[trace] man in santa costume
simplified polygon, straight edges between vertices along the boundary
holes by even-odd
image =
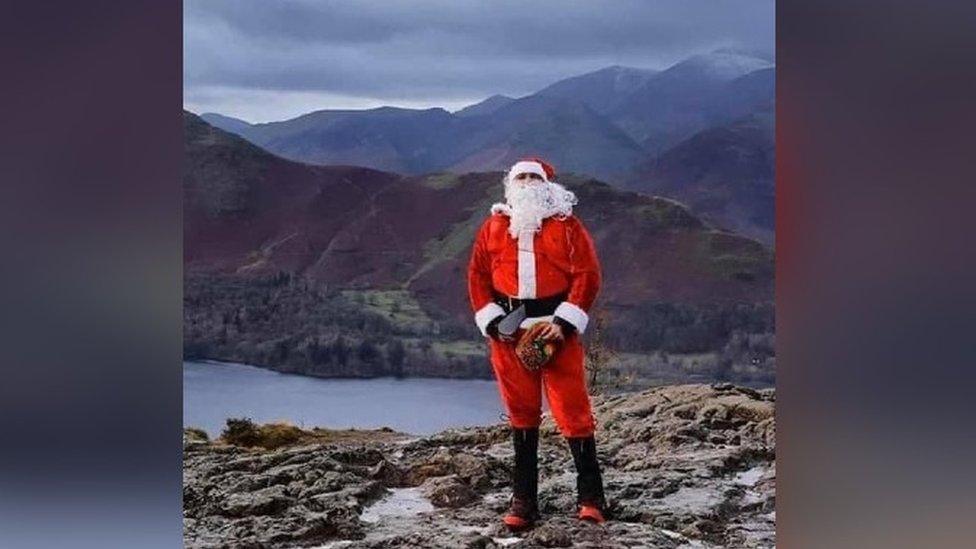
[[[602,523],[605,504],[602,479],[594,441],[594,423],[584,375],[584,351],[580,338],[587,328],[588,312],[600,288],[600,267],[590,235],[572,211],[577,196],[554,181],[554,168],[539,158],[527,158],[514,164],[504,178],[505,202],[495,204],[476,236],[468,271],[469,295],[478,328],[489,340],[491,362],[510,421],[515,451],[512,504],[503,522],[511,529],[527,528],[538,518],[537,497],[537,452],[543,388],[558,429],[568,442],[577,472],[578,517],[584,520]],[[539,369],[529,368],[516,352],[516,345],[532,326],[541,323],[540,340],[554,343],[549,360]]]

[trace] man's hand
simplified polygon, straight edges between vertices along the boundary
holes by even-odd
[[[539,332],[539,336],[543,339],[548,341],[551,340],[562,341],[565,337],[564,331],[560,325],[552,322],[546,322],[544,328]]]

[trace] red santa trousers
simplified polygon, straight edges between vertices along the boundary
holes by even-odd
[[[482,225],[475,240],[468,270],[469,295],[476,322],[481,332],[489,341],[492,365],[512,426],[518,428],[537,427],[540,422],[543,386],[555,420],[563,435],[570,437],[586,437],[593,434],[594,424],[585,382],[584,353],[580,338],[588,321],[587,312],[595,300],[600,284],[600,266],[590,234],[575,216],[545,218],[539,231],[522,233],[516,240],[508,233],[509,217],[494,213]],[[505,315],[505,309],[495,301],[497,295],[523,299],[551,298],[566,293],[565,301],[558,305],[552,315],[570,323],[576,328],[558,347],[554,357],[539,371],[533,372],[524,368],[515,353],[515,345],[488,338],[487,327],[492,321]]]
[[[585,380],[584,359],[584,350],[578,334],[573,333],[560,343],[552,359],[540,370],[530,371],[522,365],[515,353],[515,345],[493,339],[489,342],[491,362],[498,384],[502,400],[507,410],[511,426],[517,428],[532,428],[540,426],[543,388],[555,421],[564,437],[587,437],[593,434],[595,426]]]

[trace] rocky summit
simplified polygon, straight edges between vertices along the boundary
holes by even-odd
[[[221,440],[209,442],[188,429],[184,438],[184,539],[186,547],[454,548],[623,547],[775,547],[775,390],[755,390],[727,384],[662,386],[637,393],[594,397],[598,445],[609,505],[607,523],[595,526],[574,518],[574,472],[570,452],[549,417],[544,421],[540,441],[540,522],[531,530],[514,536],[499,525],[508,502],[511,449],[508,428],[502,425],[448,431],[422,439],[383,430],[360,432],[360,436],[314,437],[272,450],[236,446]]]

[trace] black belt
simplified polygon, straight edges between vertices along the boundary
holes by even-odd
[[[507,314],[524,304],[526,308],[526,317],[539,317],[553,315],[559,304],[566,300],[568,293],[563,293],[548,297],[533,299],[520,299],[501,294],[497,292],[493,292],[494,298],[494,302],[501,306],[505,312]]]

